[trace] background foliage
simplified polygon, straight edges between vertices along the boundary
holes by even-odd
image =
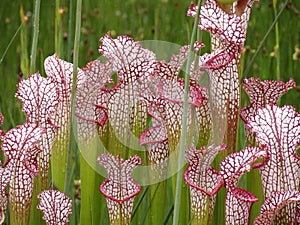
[[[87,62],[99,57],[97,50],[99,43],[99,38],[109,31],[112,36],[130,34],[135,40],[161,40],[183,45],[189,43],[193,19],[186,16],[186,10],[191,2],[184,0],[129,0],[123,1],[119,0],[107,1],[89,0],[91,1],[83,1],[82,21],[79,66],[84,67]],[[16,90],[16,85],[20,76],[28,77],[29,58],[32,41],[32,26],[33,1],[7,0],[2,0],[0,4],[0,30],[1,34],[0,51],[0,74],[1,78],[0,87],[1,92],[0,96],[1,110],[5,117],[4,128],[7,130],[13,126],[21,123],[25,119],[19,109],[19,102],[13,97]],[[40,24],[37,59],[37,70],[43,73],[43,61],[47,55],[51,55],[59,50],[60,57],[66,60],[71,60],[74,37],[75,11],[75,1],[60,0],[52,1],[41,1]],[[296,83],[300,83],[300,78],[298,74],[300,70],[300,1],[292,0],[288,5],[278,20],[279,34],[279,47],[280,65],[280,79],[286,81],[291,77],[295,78]],[[273,1],[262,0],[255,4],[250,20],[246,45],[244,68],[245,68],[274,19]],[[265,79],[277,79],[276,64],[276,54],[274,50],[276,44],[274,28],[266,40],[261,50],[246,76],[253,76]],[[292,104],[299,110],[299,93],[294,90],[283,97],[282,103]],[[58,26],[58,34],[60,41],[55,47],[55,26]],[[285,1],[277,0],[278,10]],[[297,60],[293,60],[293,56],[298,50]],[[57,3],[59,12],[55,13]],[[21,12],[22,7],[24,12]]]

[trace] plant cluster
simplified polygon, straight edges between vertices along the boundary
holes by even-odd
[[[67,224],[72,210],[72,197],[65,194],[67,174],[69,139],[75,129],[81,160],[81,212],[88,211],[81,219],[81,224],[90,224],[98,218],[91,210],[94,205],[101,204],[93,199],[95,186],[100,186],[100,191],[106,200],[110,224],[131,224],[136,196],[142,191],[142,184],[146,189],[138,200],[150,202],[147,206],[150,214],[149,224],[163,224],[166,220],[164,212],[166,199],[173,199],[171,192],[179,188],[173,175],[185,166],[176,164],[181,152],[179,147],[184,135],[185,158],[188,165],[185,169],[184,179],[189,188],[181,192],[182,196],[191,198],[188,204],[182,204],[182,210],[189,216],[180,219],[179,224],[213,224],[215,208],[223,208],[225,224],[250,224],[252,204],[260,199],[240,184],[241,177],[255,168],[259,170],[259,176],[251,182],[261,183],[263,201],[259,216],[254,219],[254,225],[289,224],[300,224],[300,204],[299,180],[300,162],[296,152],[300,137],[300,115],[293,106],[286,105],[281,107],[277,105],[280,97],[296,85],[292,78],[287,82],[249,78],[243,80],[243,88],[249,96],[251,103],[240,111],[239,65],[251,9],[256,0],[240,0],[234,3],[221,4],[213,0],[206,0],[204,4],[191,4],[186,15],[195,17],[199,29],[209,32],[211,36],[211,53],[200,54],[204,44],[200,41],[181,47],[180,52],[168,61],[159,61],[155,54],[128,36],[119,36],[114,40],[108,33],[100,39],[99,53],[107,59],[88,62],[85,68],[80,69],[54,55],[47,57],[44,63],[47,78],[36,73],[19,82],[16,97],[22,102],[22,110],[26,115],[26,122],[6,132],[0,130],[1,148],[6,160],[0,164],[0,224],[5,224],[7,208],[11,225],[27,224],[41,217],[48,224]],[[236,148],[238,121],[239,115],[246,124],[246,147],[241,150]],[[102,165],[106,171],[107,178],[100,184],[98,178]],[[218,200],[219,191],[225,188],[226,192],[223,199]],[[188,61],[184,77],[182,71],[186,60]],[[139,154],[133,154],[139,148],[146,151]],[[75,69],[77,81],[72,81]],[[0,126],[4,118],[0,113]],[[43,217],[38,213],[37,208],[43,212]],[[139,174],[132,176],[135,168]],[[201,81],[208,79],[206,85]]]

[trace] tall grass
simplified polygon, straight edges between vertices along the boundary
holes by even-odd
[[[185,205],[186,204],[181,204],[181,199],[183,176],[183,170],[182,165],[184,165],[184,153],[188,143],[186,143],[187,136],[188,130],[187,132],[188,112],[188,97],[189,89],[190,75],[189,73],[191,65],[194,59],[192,57],[193,53],[193,49],[191,48],[190,47],[186,68],[185,82],[184,89],[185,90],[184,97],[184,104],[182,122],[182,128],[180,138],[179,152],[178,161],[178,168],[179,170],[177,174],[175,195],[174,210],[173,225],[181,224],[180,223],[179,213],[180,211],[180,206],[184,208],[184,211],[186,208],[181,205]],[[190,46],[194,46],[195,40],[196,42],[197,32],[198,34],[197,29],[199,17],[202,1],[200,0],[198,2],[198,6],[197,15],[194,22],[191,39],[190,42]]]
[[[95,0],[83,1],[81,11],[81,26],[77,26],[77,37],[79,32],[78,27],[81,27],[80,34],[81,38],[74,39],[76,19],[80,16],[76,8],[76,1],[69,0],[41,1],[39,18],[39,36],[34,29],[38,23],[33,17],[35,3],[28,1],[15,1],[1,0],[0,5],[0,31],[2,35],[0,45],[0,110],[5,118],[3,128],[7,130],[23,122],[25,117],[20,108],[20,104],[14,97],[20,76],[29,76],[28,51],[32,54],[30,61],[30,74],[38,70],[43,74],[43,58],[56,52],[64,59],[72,59],[75,64],[82,68],[87,62],[99,57],[97,50],[99,43],[99,38],[109,31],[112,36],[128,34],[137,40],[158,39],[183,45],[193,41],[192,32],[193,19],[186,17],[186,10],[191,2],[184,0],[173,1],[153,0],[138,1],[132,0],[105,0],[101,1]],[[295,80],[300,85],[300,61],[293,60],[293,54],[296,46],[300,47],[300,20],[299,16],[300,2],[287,0],[267,1],[261,0],[261,2],[254,5],[247,34],[246,48],[241,62],[244,69],[243,77],[255,76],[264,79],[280,79],[286,81],[292,76]],[[108,217],[106,211],[104,198],[100,196],[98,189],[101,178],[97,175],[91,183],[95,188],[90,196],[83,192],[83,197],[92,198],[81,208],[94,208],[98,203],[101,216],[97,216],[92,224],[106,224]],[[135,209],[133,217],[134,224],[147,224],[151,215],[147,211],[148,203],[144,203],[149,190],[145,186],[136,203],[140,206]],[[67,167],[67,173],[72,179],[66,180],[65,192],[72,194],[76,191],[73,183],[73,179],[79,179],[79,155],[75,152],[69,160],[71,166]],[[180,197],[173,206],[173,199],[166,196],[166,205],[170,205],[170,210],[165,210],[165,224],[171,224],[173,219],[175,225],[178,220],[178,212],[180,208]],[[294,105],[299,112],[300,108],[299,93],[296,89],[291,91],[282,98],[281,103]],[[79,207],[80,203],[76,203],[70,224],[78,224],[80,212]],[[82,158],[80,164],[82,177],[93,172]],[[249,101],[243,92],[241,100],[241,107],[245,106]],[[90,215],[81,218],[81,224],[90,224]],[[242,149],[244,143],[240,140],[237,149]],[[253,185],[249,180],[245,185],[251,189]],[[255,203],[254,208],[257,212],[260,203]],[[241,122],[239,130],[243,130]],[[180,196],[179,189],[176,196]],[[24,21],[25,15],[28,20]],[[244,133],[240,132],[241,138]]]

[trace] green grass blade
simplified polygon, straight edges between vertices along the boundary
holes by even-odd
[[[182,122],[182,126],[180,140],[179,152],[178,163],[178,168],[179,170],[177,174],[176,186],[175,197],[174,210],[173,225],[175,225],[179,224],[179,218],[181,199],[181,190],[183,179],[183,171],[182,167],[184,163],[184,153],[185,149],[187,132],[188,104],[188,99],[189,83],[190,79],[189,78],[189,74],[185,74],[185,83],[184,104]],[[196,35],[197,33],[199,16],[201,5],[202,0],[198,0],[198,9],[197,14],[195,18],[193,30],[191,38],[190,45],[189,55],[186,67],[186,71],[190,71],[190,69],[192,61],[192,55],[194,43],[196,39]]]
[[[280,80],[280,48],[280,42],[279,29],[279,25],[278,20],[275,25],[275,41],[274,54],[276,58],[276,76],[277,80]],[[278,14],[277,9],[277,1],[275,0],[273,0],[273,4],[274,16],[276,18]]]
[[[39,27],[40,11],[40,0],[36,0],[35,3],[34,13],[33,30],[33,35],[31,52],[30,59],[30,74],[33,74],[36,70],[36,60],[37,48],[39,31]]]
[[[20,31],[20,44],[21,48],[20,59],[20,75],[21,75],[26,78],[30,73],[30,69],[29,65],[30,61],[29,62],[28,47],[28,32],[29,34],[28,18],[25,14],[24,9],[22,4],[20,7],[20,17],[22,24]]]
[[[101,195],[99,188],[100,185],[103,180],[94,170],[93,167],[92,169],[81,154],[80,159],[80,166],[81,188],[81,200],[80,225],[92,225],[109,224],[107,220],[108,220],[106,205],[105,199]],[[95,155],[95,163],[97,157]]]
[[[62,57],[62,39],[63,35],[62,26],[62,16],[60,12],[60,0],[56,0],[55,3],[55,50],[56,54],[60,57]]]
[[[42,188],[42,179],[41,174],[40,172],[36,178],[35,176],[34,182],[33,197],[31,202],[30,217],[29,221],[29,225],[35,225],[37,224],[42,225],[46,224],[42,217],[43,216],[41,211],[37,209],[37,205],[39,204],[39,200],[37,197],[38,194],[41,193],[42,190],[46,190]]]
[[[247,65],[247,66],[244,72],[243,71],[243,76],[246,77],[247,77],[248,74],[254,62],[254,61],[258,55],[262,48],[264,43],[267,39],[269,35],[273,29],[282,13],[285,9],[287,5],[290,1],[291,0],[286,0],[284,4],[279,11],[277,15],[273,21],[273,22],[270,26],[262,40],[261,39],[260,43],[250,61]]]
[[[76,101],[75,99],[76,97],[77,75],[78,71],[77,70],[78,67],[79,49],[80,38],[81,20],[82,0],[77,0],[76,12],[75,37],[74,44],[73,67],[73,74],[72,87],[71,110],[70,114],[71,116],[71,120],[69,126],[69,139],[67,155],[66,160],[66,171],[64,181],[64,192],[74,200],[74,190],[71,185],[73,178],[71,175],[72,170],[71,163],[71,157],[77,160],[76,157],[78,157],[77,151],[76,140],[78,140],[77,135],[77,122],[75,118],[75,112],[74,114]],[[76,221],[76,216],[73,212],[71,219],[73,222]],[[75,163],[73,162],[73,165],[78,165]],[[74,204],[73,207],[74,210]]]
[[[5,50],[4,51],[0,60],[0,64],[2,64],[3,60],[5,57],[7,53],[7,52],[15,39],[21,29],[23,25],[23,23],[21,23],[17,29],[13,36],[10,40]]]
[[[167,187],[167,180],[165,180],[159,183],[150,185],[149,188],[149,193],[151,201],[150,202],[150,210],[149,208],[150,214],[150,224],[163,224],[165,219],[165,209],[167,205],[166,204],[166,194],[168,190]],[[161,207],[156,207],[159,206]]]

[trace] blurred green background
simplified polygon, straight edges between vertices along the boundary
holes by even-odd
[[[121,35],[129,35],[138,40],[159,40],[171,42],[182,45],[188,44],[191,33],[193,19],[186,16],[186,11],[191,1],[183,0],[90,0],[83,2],[81,37],[80,47],[79,66],[84,67],[88,61],[95,59],[99,56],[98,52],[99,38],[109,31],[112,36]],[[32,43],[33,16],[34,1],[1,0],[0,6],[0,30],[1,34],[0,49],[0,78],[0,110],[6,118],[3,126],[6,130],[24,121],[24,115],[20,111],[20,103],[13,97],[16,90],[16,85],[20,76],[27,77],[29,73],[30,52]],[[262,47],[254,62],[249,68],[247,77],[254,76],[264,79],[279,79],[286,81],[291,77],[295,78],[296,84],[300,83],[300,11],[300,0],[293,0],[288,3],[278,21],[279,47],[276,53],[276,40],[275,29],[272,30]],[[37,70],[43,74],[43,62],[46,57],[57,52],[62,59],[72,61],[72,52],[74,37],[75,11],[76,1],[68,0],[41,0],[40,25],[37,58]],[[256,49],[275,18],[274,12],[273,1],[262,0],[254,5],[248,29],[248,35],[246,45],[245,59],[242,68],[246,68]],[[282,98],[282,104],[293,104],[299,111],[299,93],[295,88]],[[278,0],[276,7],[278,12],[286,1]],[[248,99],[242,96],[242,105],[247,104]],[[278,74],[277,62],[280,61],[280,74]],[[207,45],[208,40],[203,38]]]

